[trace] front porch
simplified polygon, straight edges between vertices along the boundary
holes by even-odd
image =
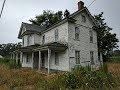
[[[54,43],[50,43],[52,44],[48,44],[43,46],[32,47],[34,46],[26,47],[22,48],[15,52],[13,53],[16,54],[12,56],[15,56],[12,58],[16,59],[16,62],[18,62],[18,57],[19,55],[19,59],[22,65],[22,67],[31,67],[33,69],[38,69],[36,70],[40,71],[44,73],[48,73],[49,74],[51,72],[56,72],[59,70],[55,69],[56,70],[52,69],[51,70],[50,63],[51,62],[53,62],[53,57],[54,59],[56,58],[52,56],[56,53],[60,53],[65,51],[67,47],[68,46],[62,45],[64,44]]]

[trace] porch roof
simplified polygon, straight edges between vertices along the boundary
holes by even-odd
[[[55,51],[63,51],[67,49],[65,48],[69,47],[65,44],[62,44],[57,42],[53,42],[51,43],[45,44],[37,47],[32,50],[36,51],[40,51],[38,50],[43,51],[48,49],[48,48]]]
[[[32,52],[36,51],[40,51],[38,50],[43,51],[48,50],[48,48],[52,50],[59,51],[64,51],[68,46],[67,45],[56,42],[52,42],[54,43],[50,43],[42,45],[34,45],[23,47],[20,48],[14,51],[15,52],[21,52],[19,51],[24,52],[31,52],[34,51]]]

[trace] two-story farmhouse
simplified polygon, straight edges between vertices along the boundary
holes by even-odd
[[[22,39],[22,48],[19,49],[15,51],[16,55],[16,61],[22,64],[22,67],[30,67],[34,69],[40,69],[45,68],[48,70],[48,74],[51,70],[72,71],[70,70],[75,67],[77,65],[85,66],[90,65],[88,66],[96,67],[100,65],[100,60],[102,61],[102,54],[100,54],[100,58],[99,60],[98,57],[97,36],[97,34],[95,30],[94,31],[93,26],[96,26],[95,20],[86,7],[84,7],[84,3],[82,1],[78,2],[78,11],[77,11],[69,16],[69,18],[65,18],[52,26],[48,28],[43,28],[39,26],[32,24],[22,23],[18,36],[19,39]]]

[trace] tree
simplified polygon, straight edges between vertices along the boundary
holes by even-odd
[[[62,20],[63,19],[63,15],[62,11],[59,11],[55,13],[53,11],[49,10],[45,11],[44,9],[43,14],[36,16],[35,19],[28,20],[34,24],[36,24],[43,27],[48,27],[57,22],[58,21]]]
[[[5,57],[9,56],[10,54],[10,52],[12,52],[16,49],[20,48],[21,46],[21,44],[19,43],[17,44],[9,43],[7,44],[0,44],[0,55],[4,56]]]
[[[116,34],[114,32],[113,35],[110,31],[113,29],[109,27],[104,21],[105,19],[103,17],[103,11],[101,14],[97,15],[94,16],[95,19],[98,25],[99,26],[94,28],[97,32],[98,46],[99,52],[102,51],[103,55],[105,58],[110,56],[111,50],[112,52],[114,48],[118,48],[117,42],[118,44],[119,40],[116,38]]]

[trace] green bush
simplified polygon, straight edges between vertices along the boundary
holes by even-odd
[[[16,60],[7,58],[2,58],[4,59],[0,59],[0,64],[4,64],[8,65],[10,69],[16,68],[20,68],[21,66],[21,64],[18,65],[16,62]]]
[[[115,56],[108,58],[108,62],[115,63],[120,63],[120,56]]]

